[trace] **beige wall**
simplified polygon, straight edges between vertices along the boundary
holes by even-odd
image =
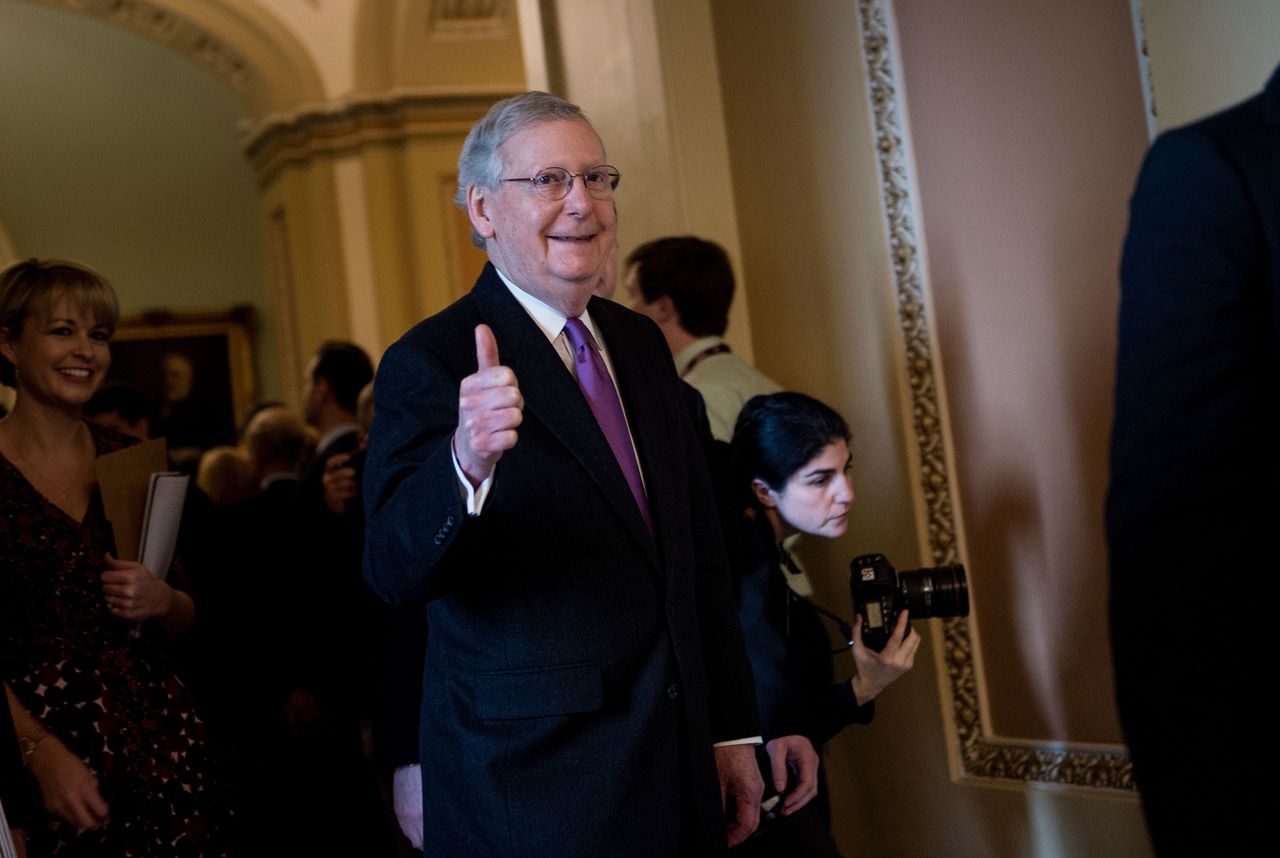
[[[239,304],[252,304],[258,315],[258,374],[263,391],[274,396],[279,389],[273,319],[264,284],[263,242],[255,216],[256,190],[253,174],[239,147],[240,106],[232,92],[175,53],[133,34],[92,19],[15,0],[0,0],[0,103],[4,104],[0,152],[0,213],[16,255],[70,257],[100,268],[117,288],[125,314],[154,310],[222,309]]]
[[[1259,92],[1280,61],[1280,4],[1272,0],[1219,0],[1210,4],[1199,0],[1140,0],[1148,48],[1159,130],[1168,130],[1222,109]]]
[[[852,3],[805,3],[806,13],[775,19],[770,2],[713,2],[732,171],[757,365],[785,387],[804,391],[830,402],[849,418],[854,435],[855,489],[858,495],[849,536],[831,551],[826,592],[847,614],[847,560],[861,551],[880,550],[905,568],[919,563],[904,446],[892,293],[857,39],[857,23]]]
[[[998,736],[1097,743],[1121,741],[1112,698],[1106,626],[1106,558],[1101,512],[1107,477],[1106,448],[1110,424],[1119,249],[1127,219],[1126,204],[1147,140],[1127,4],[1113,0],[1085,0],[1067,5],[975,0],[938,5],[921,0],[899,0],[896,5],[940,347],[946,366],[956,458],[993,731]]]
[[[663,236],[692,234],[718,242],[725,248],[735,266],[741,284],[748,276],[742,266],[733,186],[730,181],[728,147],[721,97],[721,73],[716,63],[710,6],[707,0],[654,0],[650,2],[568,0],[546,3],[527,0],[521,4],[523,20],[535,22],[543,32],[556,34],[540,56],[527,51],[546,65],[529,69],[528,79],[548,81],[557,94],[582,105],[606,143],[609,159],[624,175],[617,194],[621,258],[640,244]],[[746,287],[732,307],[727,337],[737,352],[750,360],[753,346],[748,319],[749,295]]]

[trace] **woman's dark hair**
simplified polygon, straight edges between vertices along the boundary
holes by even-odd
[[[105,326],[109,333],[114,333],[119,315],[116,293],[107,280],[91,268],[78,263],[55,259],[39,260],[33,258],[12,265],[0,273],[0,330],[0,335],[18,338],[26,318],[33,314],[47,314],[53,311],[59,299],[67,297],[81,310],[87,310],[97,324]],[[16,380],[13,364],[0,356],[0,382],[13,387]]]
[[[835,440],[850,441],[851,434],[844,419],[827,405],[807,395],[792,391],[752,397],[744,406],[737,419],[731,447],[735,490],[755,505],[752,481],[759,478],[772,490],[781,491],[791,477]]]

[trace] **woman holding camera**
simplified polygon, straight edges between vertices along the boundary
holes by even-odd
[[[852,635],[853,677],[834,682],[829,639],[816,606],[793,590],[789,582],[800,572],[782,542],[797,533],[835,539],[845,533],[854,494],[850,480],[849,428],[843,419],[823,403],[799,393],[785,392],[751,398],[737,419],[732,445],[734,487],[741,499],[742,514],[729,523],[730,551],[740,618],[755,677],[758,705],[766,738],[800,735],[819,749],[849,723],[868,723],[874,715],[874,697],[911,667],[921,639],[910,627],[904,610],[884,651],[876,652],[862,645],[860,617],[855,616]],[[825,796],[820,788],[817,800],[779,819],[762,822],[760,833],[734,852],[740,855],[840,855],[829,835]]]

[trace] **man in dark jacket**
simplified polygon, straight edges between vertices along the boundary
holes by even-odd
[[[1280,424],[1280,76],[1278,70],[1263,93],[1225,112],[1160,136],[1147,157],[1131,203],[1131,219],[1123,257],[1116,408],[1107,512],[1111,584],[1111,622],[1119,709],[1155,846],[1160,854],[1252,854],[1263,844],[1274,791],[1257,787],[1271,779],[1276,762],[1270,706],[1264,699],[1266,678],[1274,673],[1267,613],[1276,605],[1276,560],[1271,535],[1280,514],[1276,491],[1280,468],[1270,451]]]

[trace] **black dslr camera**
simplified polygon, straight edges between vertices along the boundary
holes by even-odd
[[[867,554],[855,558],[851,564],[851,593],[854,612],[862,614],[862,642],[870,649],[881,652],[887,643],[903,610],[909,610],[912,619],[969,616],[969,603],[966,572],[962,564],[958,564],[897,572],[882,554]]]

